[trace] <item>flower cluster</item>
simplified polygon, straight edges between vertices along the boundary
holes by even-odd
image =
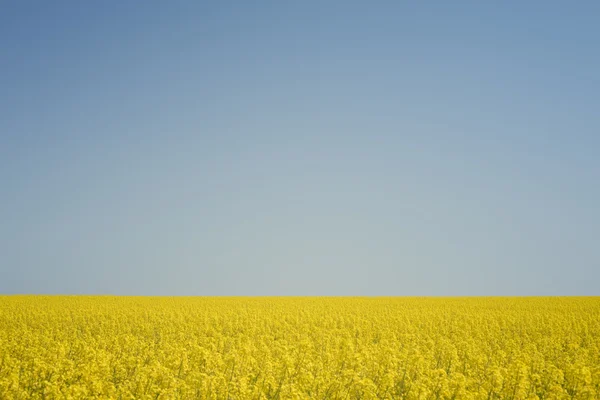
[[[222,298],[71,296],[0,296],[0,399],[109,399],[553,399],[600,399],[600,298]]]

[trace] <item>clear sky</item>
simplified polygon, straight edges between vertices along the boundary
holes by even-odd
[[[600,295],[600,2],[508,1],[504,2],[202,1],[56,1],[7,1],[0,7],[0,293],[41,293],[169,295]]]

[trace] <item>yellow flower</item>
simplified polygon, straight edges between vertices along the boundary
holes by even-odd
[[[549,399],[597,399],[600,385],[600,298],[170,298],[118,297],[0,296],[0,398],[65,399],[270,399],[346,398],[351,399]]]

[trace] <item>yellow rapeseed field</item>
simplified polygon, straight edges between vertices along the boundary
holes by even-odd
[[[130,399],[546,399],[600,399],[600,298],[247,298],[64,296],[0,296],[0,399],[70,399],[99,398]]]

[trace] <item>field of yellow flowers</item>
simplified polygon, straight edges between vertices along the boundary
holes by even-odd
[[[290,298],[263,297],[247,298],[64,296],[0,296],[0,399],[106,398],[125,399],[524,399],[600,399],[600,298]]]

